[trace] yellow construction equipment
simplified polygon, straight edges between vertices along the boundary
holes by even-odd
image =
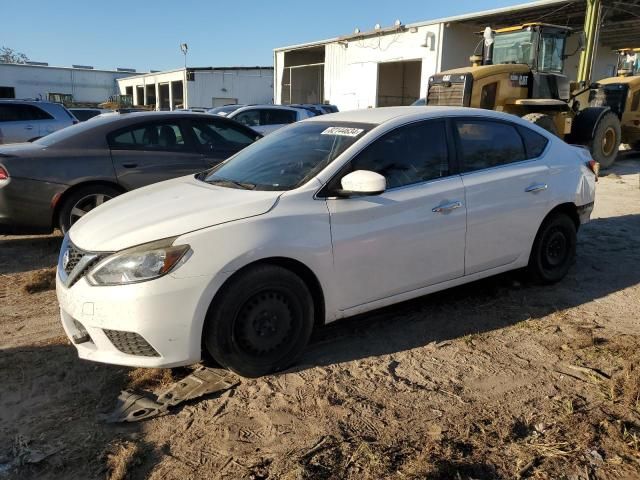
[[[488,26],[483,33],[482,55],[474,55],[470,58],[472,66],[440,72],[430,78],[426,101],[426,105],[454,105],[498,110],[520,116],[573,143],[587,146],[595,160],[605,168],[615,161],[621,139],[620,120],[610,107],[605,105],[581,105],[577,98],[590,90],[589,82],[571,82],[563,72],[565,59],[581,50],[585,42],[582,38],[579,48],[567,55],[565,51],[566,41],[573,31],[567,27],[542,23],[529,23],[493,31]]]

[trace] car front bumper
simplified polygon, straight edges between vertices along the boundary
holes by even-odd
[[[68,288],[57,273],[56,288],[62,324],[67,334],[77,349],[80,358],[105,363],[138,367],[171,367],[196,363],[201,359],[201,343],[203,323],[209,301],[207,297],[211,287],[206,277],[176,278],[170,275],[142,283],[117,286],[91,286],[84,277]]]

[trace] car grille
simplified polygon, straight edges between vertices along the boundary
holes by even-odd
[[[69,242],[68,253],[69,259],[66,266],[64,268],[65,272],[68,276],[71,272],[77,265],[84,255],[84,252],[80,250]]]
[[[453,83],[448,86],[439,84],[434,84],[430,86],[428,90],[427,101],[427,106],[464,106],[464,83]]]
[[[140,335],[138,333],[132,332],[113,330],[103,329],[104,333],[114,346],[118,350],[126,354],[139,356],[154,357],[160,357],[159,353]]]
[[[89,270],[101,260],[106,257],[108,253],[99,254],[86,252],[78,248],[70,242],[68,242],[67,250],[68,258],[66,265],[63,264],[62,267],[67,277],[67,287],[71,287],[87,274]],[[89,257],[81,271],[74,272],[74,270],[85,257]],[[73,277],[71,275],[73,271]]]

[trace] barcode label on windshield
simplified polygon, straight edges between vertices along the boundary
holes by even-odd
[[[335,135],[342,136],[355,137],[364,131],[363,129],[342,127],[329,127],[320,133],[323,135]]]

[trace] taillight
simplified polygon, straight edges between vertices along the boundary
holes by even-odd
[[[9,178],[9,174],[5,168],[1,166],[0,167],[0,180],[5,180]]]
[[[598,179],[600,167],[599,163],[592,159],[591,161],[586,162],[586,166],[593,172],[596,178],[596,182]]]

